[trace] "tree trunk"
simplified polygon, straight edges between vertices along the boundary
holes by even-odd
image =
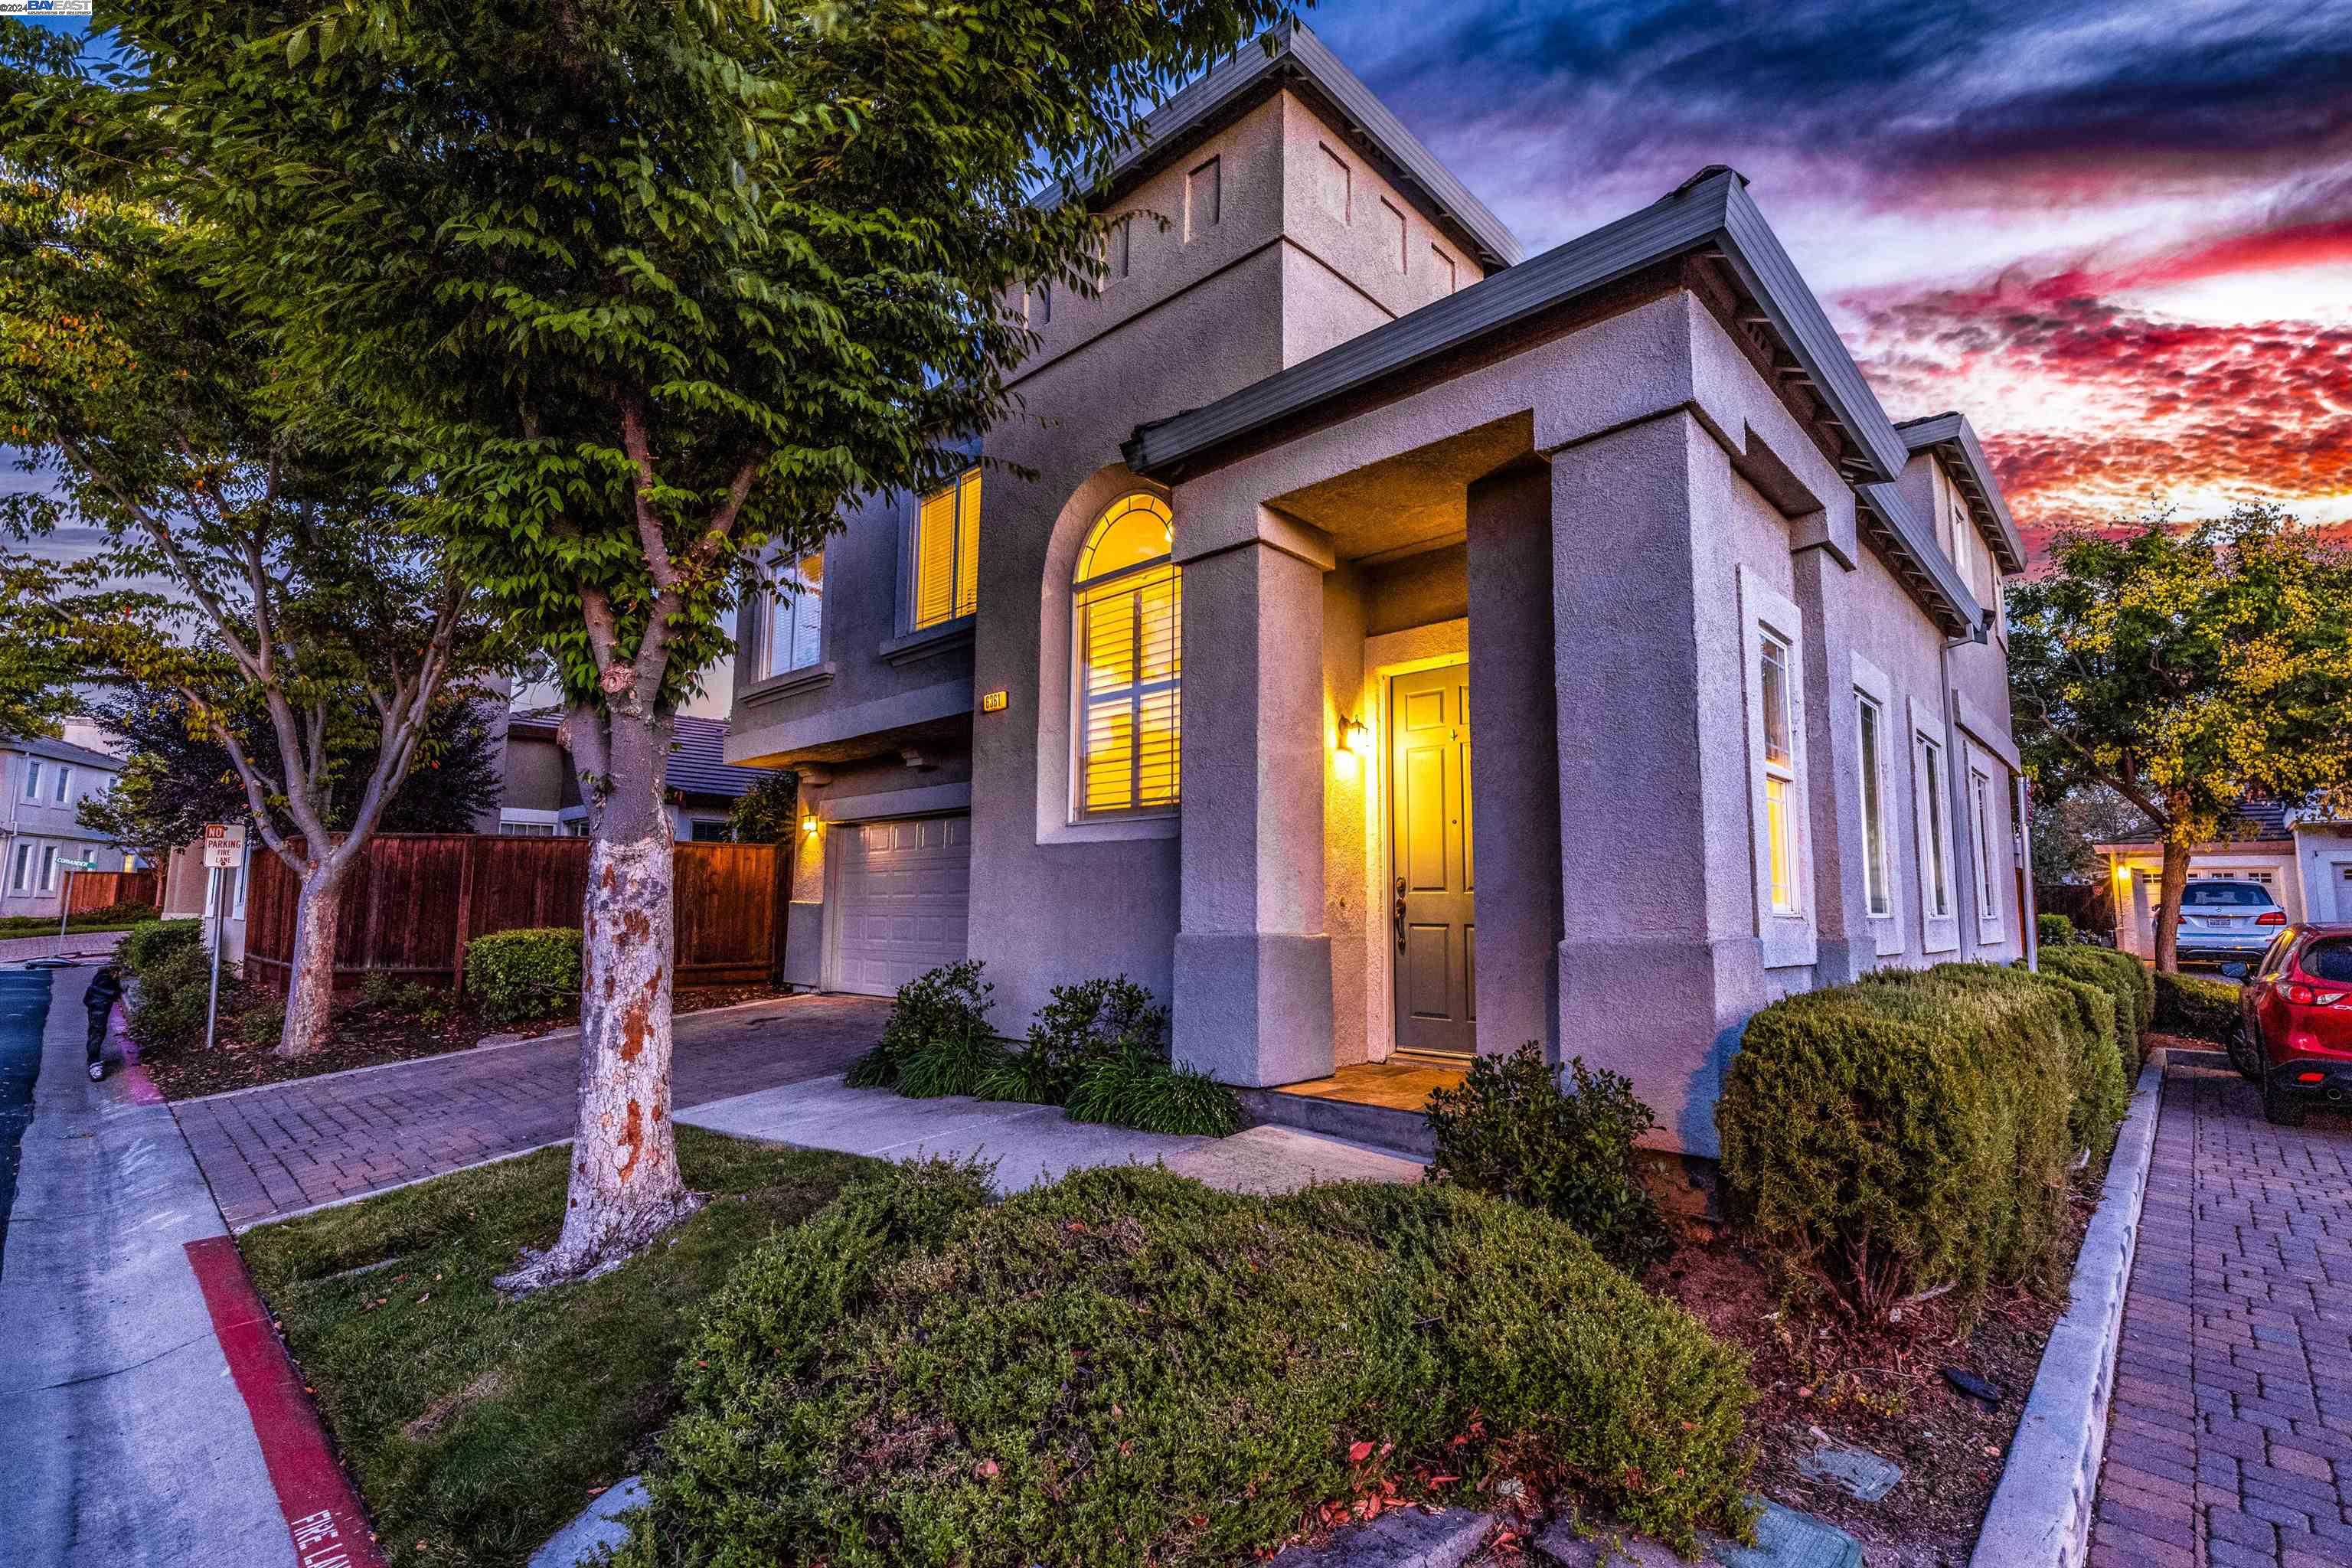
[[[2190,855],[2189,846],[2174,842],[2168,836],[2163,845],[2155,935],[2155,968],[2161,973],[2178,973],[2179,929],[2182,899],[2188,876]]]
[[[298,900],[284,1025],[276,1054],[288,1058],[301,1057],[318,1048],[324,1042],[330,1024],[334,984],[334,957],[340,921],[341,884],[345,861],[314,864],[302,874]]]
[[[520,1292],[596,1274],[616,1266],[665,1229],[695,1212],[703,1198],[686,1190],[677,1167],[670,1110],[674,927],[672,830],[660,801],[669,731],[667,721],[611,713],[604,801],[591,811],[591,851],[583,923],[583,963],[576,1120],[567,1209],[561,1235],[551,1250],[526,1253],[518,1269],[494,1281],[503,1290]]]

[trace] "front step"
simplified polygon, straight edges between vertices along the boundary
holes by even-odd
[[[1295,1128],[1427,1160],[1435,1154],[1434,1138],[1421,1112],[1272,1089],[1237,1088],[1234,1092],[1252,1125],[1273,1125]]]

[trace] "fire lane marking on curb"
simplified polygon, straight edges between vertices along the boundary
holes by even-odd
[[[321,1423],[273,1328],[268,1309],[255,1290],[232,1237],[223,1236],[188,1242],[184,1246],[233,1379],[249,1414],[301,1568],[385,1568],[385,1560],[368,1529],[357,1494],[333,1455]]]

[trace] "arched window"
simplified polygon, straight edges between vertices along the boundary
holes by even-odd
[[[1093,523],[1078,558],[1073,585],[1076,658],[1076,815],[1086,816],[1165,810],[1177,805],[1180,786],[1181,632],[1180,573],[1171,561],[1172,517],[1167,504],[1151,495],[1136,492],[1115,500]]]

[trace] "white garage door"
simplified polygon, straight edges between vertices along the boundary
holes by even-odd
[[[970,856],[968,815],[844,826],[834,830],[838,909],[835,988],[852,993],[886,996],[925,971],[966,957]]]

